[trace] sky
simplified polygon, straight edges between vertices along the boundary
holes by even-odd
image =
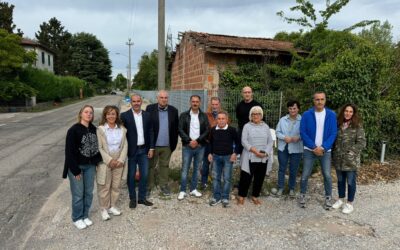
[[[1,0],[14,5],[14,23],[24,32],[24,36],[35,39],[35,32],[39,31],[39,26],[53,17],[57,18],[70,33],[84,32],[93,34],[100,40],[108,51],[112,64],[113,78],[120,72],[126,77],[128,61],[128,49],[127,42],[130,37],[134,44],[131,48],[132,64],[132,77],[137,71],[137,65],[143,53],[157,49],[158,0],[35,0],[31,1],[23,0]],[[178,42],[178,33],[191,30],[201,32],[239,36],[273,38],[276,33],[282,31],[298,31],[301,27],[295,24],[288,24],[275,14],[279,11],[283,11],[289,16],[296,16],[288,9],[295,4],[295,0],[165,0],[166,4],[165,25],[165,34],[169,32],[172,36],[173,48]],[[351,0],[341,11],[330,19],[329,28],[339,30],[349,27],[362,20],[373,20],[388,21],[393,27],[393,41],[400,41],[400,0]],[[311,0],[317,10],[324,9],[326,0]]]

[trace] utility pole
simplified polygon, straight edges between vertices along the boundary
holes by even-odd
[[[130,93],[131,79],[131,46],[135,43],[131,42],[131,39],[129,38],[127,43],[125,44],[128,45],[129,49],[128,60],[129,58],[128,65],[128,86],[127,90],[129,94]]]
[[[165,0],[158,0],[158,90],[164,90],[165,88]]]

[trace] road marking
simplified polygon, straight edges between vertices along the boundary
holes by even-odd
[[[0,124],[0,126],[3,126],[7,124],[5,124]]]

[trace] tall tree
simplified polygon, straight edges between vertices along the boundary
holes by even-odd
[[[126,88],[127,88],[127,78],[124,77],[123,74],[119,73],[115,78],[113,81],[113,87],[116,89],[122,90]]]
[[[157,89],[158,77],[158,65],[157,61],[158,57],[158,50],[154,50],[149,54],[146,52],[143,54],[138,64],[139,71],[138,69],[138,71],[134,77],[134,81],[135,85],[134,84],[133,88],[138,89],[152,90]]]
[[[6,2],[0,2],[0,29],[5,29],[6,31],[10,33],[14,33],[14,28],[15,30],[16,26],[13,22],[13,11],[15,6]],[[18,27],[16,35],[17,34],[22,37],[23,35],[23,33]]]
[[[296,0],[297,5],[293,6],[289,10],[293,12],[301,12],[301,17],[287,17],[283,11],[277,12],[277,15],[284,19],[287,23],[296,23],[301,26],[308,28],[320,28],[324,29],[328,27],[328,23],[330,18],[341,10],[345,6],[351,1],[349,0],[336,0],[332,4],[330,0],[325,0],[326,8],[318,11],[319,15],[316,12],[316,10],[310,0]],[[375,20],[369,21],[370,20],[365,20],[357,23],[350,27],[344,30],[349,31],[356,28],[363,27],[377,22],[379,22]]]
[[[107,51],[100,40],[98,40],[96,36],[88,33],[81,32],[73,35],[71,39],[71,43],[70,52],[71,60],[69,60],[67,68],[70,74],[86,81],[90,84],[93,84],[98,90],[109,88],[109,84],[111,77],[111,62]]]
[[[71,39],[72,35],[62,26],[60,21],[53,17],[47,22],[49,23],[44,22],[40,25],[40,29],[35,35],[38,40],[42,45],[46,46],[52,50],[55,54],[54,65],[54,70],[56,74],[63,75],[67,74],[67,68],[68,60],[70,60],[70,51],[69,53]]]

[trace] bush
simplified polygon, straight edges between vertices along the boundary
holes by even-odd
[[[52,101],[58,99],[78,97],[80,93],[80,89],[83,88],[84,96],[92,96],[94,91],[87,87],[84,81],[72,76],[58,76],[53,74],[53,73],[28,67],[21,72],[20,76],[20,80],[38,91],[37,98],[38,102]]]
[[[15,81],[1,81],[0,84],[0,100],[3,102],[9,102],[9,101],[22,99],[23,100],[32,96],[35,96],[38,92],[33,88],[23,83]]]

